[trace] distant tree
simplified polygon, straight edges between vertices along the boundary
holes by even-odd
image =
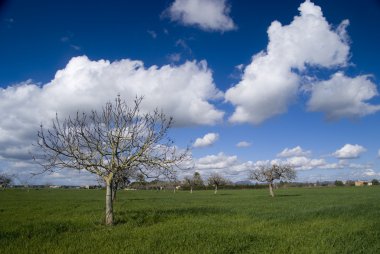
[[[4,174],[0,174],[0,188],[4,189],[3,190],[11,185],[12,181],[12,177],[8,175]]]
[[[190,176],[186,176],[185,178],[184,176],[183,182],[184,186],[185,186],[190,188],[190,192],[191,194],[193,193],[194,179],[191,177]]]
[[[141,184],[139,185],[145,185],[146,183],[146,178],[144,174],[140,173],[138,173],[136,177],[136,181],[139,183]]]
[[[379,185],[379,180],[375,179],[373,179],[372,182],[373,185]]]
[[[199,172],[195,172],[193,176],[192,177],[188,176],[185,177],[183,181],[184,186],[189,187],[190,189],[190,193],[193,193],[193,189],[196,187],[200,187],[204,186],[204,184]]]
[[[337,180],[334,182],[335,186],[344,186],[344,183],[342,181],[338,180]]]
[[[100,112],[93,110],[90,114],[77,112],[76,116],[60,120],[57,115],[50,128],[45,128],[41,124],[37,143],[41,153],[35,154],[35,160],[44,167],[44,171],[52,172],[57,169],[66,169],[85,170],[102,178],[106,186],[106,201],[105,222],[108,226],[114,223],[113,203],[114,193],[118,189],[114,187],[136,172],[144,176],[153,178],[166,177],[172,177],[183,161],[189,157],[187,151],[178,151],[171,140],[167,137],[167,133],[172,124],[172,119],[157,110],[153,112],[140,112],[141,98],[136,99],[133,106],[128,106],[126,102],[117,97],[114,103],[107,103]]]
[[[274,164],[272,165],[261,165],[251,172],[250,179],[255,180],[259,182],[264,182],[268,183],[269,187],[269,191],[271,196],[274,197],[273,187],[274,181],[279,180],[292,180],[296,178],[296,173],[293,166],[287,165],[282,165]]]
[[[214,194],[217,194],[218,187],[221,186],[226,185],[229,181],[221,175],[217,173],[212,173],[208,179],[208,184],[215,187]]]
[[[200,187],[204,186],[204,183],[199,172],[195,172],[193,176],[193,183],[195,187]]]
[[[181,185],[181,182],[179,181],[175,175],[169,180],[169,187],[170,185],[173,189],[173,192],[176,193],[176,191],[180,189]]]

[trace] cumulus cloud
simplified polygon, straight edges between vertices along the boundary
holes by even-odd
[[[349,175],[351,180],[365,180],[370,181],[373,179],[379,178],[380,176],[380,172],[375,171],[373,168],[369,167],[365,168],[351,170]]]
[[[362,172],[363,175],[370,177],[380,177],[380,173],[373,170],[374,169],[369,168],[367,169],[366,169],[363,171]]]
[[[237,156],[236,155],[232,156],[228,156],[221,152],[216,155],[209,155],[201,158],[197,160],[197,164],[198,168],[203,169],[224,169],[236,164],[237,160]]]
[[[323,159],[311,159],[304,156],[293,156],[295,157],[291,157],[286,160],[286,163],[289,164],[293,165],[297,170],[309,170],[314,168],[318,168],[325,167],[327,164],[325,160]]]
[[[9,159],[0,162],[0,174],[4,173],[12,176],[15,184],[26,185],[43,184],[66,185],[76,185],[74,186],[93,185],[98,184],[97,177],[94,175],[84,170],[63,170],[48,174],[44,174],[32,175],[36,173],[41,172],[41,166],[31,161],[27,160],[17,160]]]
[[[202,174],[202,176],[207,176],[214,172],[220,173],[228,177],[234,181],[247,179],[250,171],[262,165],[287,164],[294,166],[295,170],[299,171],[300,179],[304,179],[305,171],[309,171],[307,174],[307,181],[319,181],[322,175],[327,180],[334,180],[338,179],[333,174],[339,174],[345,176],[341,179],[348,180],[355,176],[355,178],[365,178],[372,175],[380,175],[380,173],[373,170],[373,165],[368,163],[352,163],[348,160],[327,161],[323,158],[312,158],[304,156],[294,156],[281,159],[250,161],[240,161],[236,155],[227,155],[222,152],[214,155],[208,155],[198,159],[194,159],[194,169]],[[311,171],[315,170],[320,174],[314,175]]]
[[[195,165],[195,169],[203,175],[207,177],[212,173],[215,172],[219,173],[227,177],[233,181],[241,180],[245,180],[248,178],[248,174],[249,170],[253,169],[254,162],[249,161],[243,162],[239,161],[237,156],[233,155],[229,156],[221,152],[215,155],[208,155],[204,157],[194,160]]]
[[[151,111],[157,108],[162,109],[164,113],[175,118],[175,126],[204,125],[212,125],[222,120],[224,113],[213,106],[209,101],[220,98],[224,95],[216,88],[212,77],[212,73],[205,61],[198,62],[194,61],[178,65],[153,66],[146,68],[141,61],[135,61],[128,59],[112,62],[104,60],[94,61],[89,60],[86,56],[72,58],[64,69],[57,71],[53,80],[46,84],[40,85],[29,81],[5,88],[0,88],[0,156],[6,157],[14,157],[27,156],[26,148],[36,139],[36,133],[40,123],[49,124],[57,112],[60,117],[65,117],[78,111],[88,111],[94,109],[99,109],[108,101],[112,100],[119,94],[129,102],[133,101],[136,96],[145,96],[141,107],[142,111]]]
[[[311,158],[304,156],[295,156],[282,159],[278,159],[258,161],[254,162],[254,167],[270,164],[270,165],[277,164],[286,164],[291,165],[298,171],[307,171],[319,169],[330,170],[341,170],[345,169],[356,170],[361,170],[365,169],[372,168],[372,164],[349,163],[346,159],[341,159],[336,162],[329,162],[322,158]]]
[[[201,138],[197,138],[193,145],[193,147],[197,148],[200,147],[205,147],[210,146],[216,142],[219,138],[219,134],[215,133],[208,133]]]
[[[305,175],[306,170],[307,172],[315,170],[320,173],[326,175],[326,180],[335,180],[331,174],[345,174],[344,179],[349,179],[354,175],[365,177],[372,172],[376,173],[373,169],[373,165],[369,163],[353,163],[349,160],[337,158],[338,160],[333,158],[328,160],[324,158],[311,158],[311,151],[305,151],[299,146],[296,147],[284,149],[281,158],[277,158],[270,160],[244,161],[239,160],[238,156],[234,155],[226,155],[225,153],[221,152],[217,154],[209,155],[193,160],[194,166],[194,170],[200,172],[202,176],[207,176],[213,172],[217,172],[229,177],[232,181],[245,180],[248,178],[250,171],[262,165],[285,164],[291,165],[299,172],[300,176]],[[322,176],[313,177],[312,173],[308,173],[308,181],[317,181]]]
[[[365,152],[367,150],[364,147],[357,144],[354,145],[350,144],[346,144],[340,149],[339,149],[333,153],[333,157],[334,156],[339,159],[352,159],[359,158],[361,154]]]
[[[284,159],[276,159],[270,160],[256,161],[254,164],[255,168],[262,165],[266,165],[271,164],[269,165],[278,164],[284,164],[293,166],[296,170],[309,170],[319,168],[324,168],[328,167],[328,163],[323,159],[313,159],[303,156],[295,156]]]
[[[295,17],[289,25],[283,25],[277,21],[272,22],[268,30],[269,43],[266,50],[255,55],[249,65],[245,67],[241,81],[226,92],[225,99],[237,107],[229,120],[233,122],[246,122],[258,124],[273,116],[286,112],[289,105],[295,101],[301,84],[301,73],[309,66],[313,66],[329,68],[346,65],[349,57],[349,48],[347,40],[346,27],[349,21],[343,21],[335,31],[326,20],[320,8],[309,1],[305,1],[299,8],[300,15]]]
[[[220,32],[228,31],[236,29],[236,26],[233,21],[229,16],[230,8],[226,1],[227,0],[175,0],[173,4],[164,12],[172,21],[176,21],[184,25],[189,26],[194,26],[198,27],[203,30],[208,31],[222,31]]]
[[[251,143],[246,141],[242,141],[236,144],[236,147],[240,148],[249,147],[251,146]]]
[[[286,148],[281,152],[278,154],[276,155],[279,157],[292,157],[299,156],[297,157],[304,156],[310,156],[311,152],[312,151],[305,151],[299,146],[297,146],[293,148]]]
[[[327,119],[332,120],[345,117],[350,118],[355,118],[364,116],[370,114],[372,114],[380,110],[380,105],[372,105],[366,102],[379,94],[375,84],[370,80],[368,76],[363,75],[352,78],[345,76],[343,73],[339,72],[332,76],[329,80],[318,82],[312,85],[311,92],[311,97],[308,103],[308,110],[323,112],[326,114]]]

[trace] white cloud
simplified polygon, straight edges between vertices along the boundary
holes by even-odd
[[[372,114],[380,110],[380,105],[372,105],[365,102],[378,95],[376,85],[369,80],[369,76],[358,76],[354,78],[346,77],[343,73],[339,72],[334,75],[329,80],[318,82],[312,85],[311,92],[311,97],[308,103],[308,110],[324,112],[328,119],[332,120],[344,117],[353,118],[361,117],[370,114]]]
[[[230,8],[226,1],[227,0],[175,0],[174,2],[165,12],[170,18],[172,21],[176,21],[181,23],[187,26],[194,26],[198,27],[203,30],[208,31],[227,31],[236,29],[236,26],[233,21],[229,16]]]
[[[380,173],[376,172],[372,169],[369,168],[369,169],[364,170],[363,173],[365,176],[372,177],[380,177]]]
[[[302,156],[296,156],[294,157],[288,158],[285,163],[287,163],[292,165],[298,170],[310,170],[316,168],[320,168],[326,166],[327,162],[323,159],[312,159]]]
[[[360,157],[360,155],[366,151],[366,149],[362,146],[355,144],[356,145],[346,144],[340,149],[339,149],[335,152],[332,155],[339,159],[354,159]]]
[[[86,171],[82,170],[81,171],[75,170],[63,170],[48,174],[49,173],[34,175],[32,174],[41,173],[41,167],[37,164],[31,161],[10,160],[6,160],[0,162],[0,173],[4,173],[8,175],[11,175],[14,182],[14,184],[28,185],[41,184],[74,185],[78,186],[87,184],[92,185],[98,184],[96,176]]]
[[[310,158],[303,156],[296,156],[294,157],[290,157],[283,160],[279,159],[260,161],[255,162],[254,165],[256,167],[265,164],[287,164],[291,165],[298,171],[303,171],[318,170],[316,169],[323,170],[354,170],[358,171],[374,167],[370,164],[366,164],[350,163],[345,160],[340,160],[337,162],[329,162],[322,158],[316,159],[318,158]]]
[[[233,181],[243,180],[247,180],[249,170],[253,169],[253,162],[250,161],[242,162],[239,161],[236,155],[228,156],[221,152],[216,155],[210,155],[194,160],[195,166],[196,171],[200,172],[202,176],[209,176],[212,172],[216,172],[221,174]]]
[[[305,151],[299,146],[297,146],[293,148],[286,148],[281,152],[278,154],[276,155],[279,157],[285,157],[306,156],[310,156],[311,152],[309,151]]]
[[[225,169],[234,165],[237,163],[237,157],[236,155],[232,156],[228,156],[223,153],[220,153],[216,155],[209,155],[201,158],[197,160],[197,164],[196,164],[199,169]]]
[[[210,146],[216,142],[219,138],[219,134],[215,133],[209,133],[205,135],[201,138],[197,138],[193,145],[193,147],[203,147]]]
[[[168,60],[173,63],[179,62],[181,59],[181,54],[179,53],[172,53],[174,54],[169,54],[167,57]]]
[[[145,96],[141,107],[142,111],[151,111],[157,108],[161,109],[169,116],[174,116],[175,126],[204,125],[212,125],[222,120],[224,113],[213,106],[209,101],[220,98],[224,95],[216,88],[212,77],[212,73],[205,61],[198,62],[194,61],[178,65],[153,66],[146,68],[141,61],[135,61],[127,59],[111,62],[105,60],[91,61],[86,56],[72,58],[65,68],[57,72],[53,80],[43,85],[34,84],[30,81],[5,88],[0,88],[0,156],[6,157],[13,156],[20,156],[22,151],[27,155],[25,148],[36,140],[36,133],[41,122],[49,124],[57,111],[61,118],[74,113],[78,110],[85,111],[93,109],[100,109],[106,102],[114,99],[117,94],[131,103],[136,96]]]
[[[304,156],[298,156],[288,157],[284,159],[260,160],[254,162],[250,161],[240,161],[236,155],[229,156],[221,152],[215,155],[209,155],[198,159],[194,159],[195,170],[201,173],[202,176],[208,176],[210,173],[215,172],[221,173],[229,178],[233,181],[243,180],[247,180],[251,170],[262,165],[285,164],[290,164],[298,171],[299,179],[307,181],[315,181],[319,180],[323,177],[324,180],[336,180],[337,175],[340,175],[340,179],[346,180],[366,177],[380,175],[380,173],[374,172],[372,164],[364,163],[350,163],[349,160],[339,160],[335,162],[329,162],[322,158],[311,158]],[[304,171],[313,171],[319,174],[309,172]],[[305,177],[307,173],[307,180]]]
[[[329,25],[323,15],[320,7],[315,5],[309,1],[306,1],[299,7],[300,15],[295,17],[291,24],[287,25],[283,25],[277,21],[272,22],[268,29],[269,43],[266,50],[259,53],[254,56],[251,63],[245,67],[243,76],[240,82],[226,92],[225,99],[237,107],[229,120],[232,122],[246,122],[258,124],[273,116],[286,112],[289,105],[295,101],[299,90],[301,77],[300,76],[307,66],[315,66],[327,68],[346,65],[349,54],[349,47],[346,40],[347,36],[345,31],[348,21],[343,21],[339,27],[335,30]],[[298,70],[298,74],[292,70]]]
[[[251,143],[246,141],[242,141],[238,143],[237,142],[236,147],[242,148],[246,147],[250,147],[251,145]]]
[[[309,170],[319,168],[325,168],[327,164],[328,165],[326,161],[323,159],[313,159],[303,156],[292,156],[294,157],[290,157],[283,160],[279,159],[268,160],[260,161],[255,162],[254,165],[256,167],[258,166],[270,164],[270,165],[277,164],[287,164],[292,165],[295,169],[296,170]]]
[[[353,180],[366,180],[370,181],[373,179],[378,179],[380,176],[380,172],[376,172],[376,171],[369,167],[368,168],[364,168],[352,170],[350,173],[350,178]]]

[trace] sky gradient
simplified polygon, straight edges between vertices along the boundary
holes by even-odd
[[[32,161],[30,155],[40,122],[48,125],[56,112],[65,117],[81,110],[98,109],[118,94],[130,101],[137,95],[144,95],[143,109],[148,111],[158,107],[174,117],[175,125],[169,133],[179,147],[191,146],[195,168],[206,178],[211,172],[219,172],[234,181],[247,180],[250,170],[263,163],[287,162],[293,164],[298,172],[298,181],[380,179],[380,135],[378,130],[380,123],[379,77],[380,41],[380,2],[376,0],[352,1],[275,1],[193,0],[131,1],[11,1],[0,1],[0,172],[17,175],[18,180],[32,183],[73,184],[94,183],[94,178],[83,172],[79,173],[68,170],[27,180],[30,173],[41,170]],[[182,172],[181,177],[194,172]]]

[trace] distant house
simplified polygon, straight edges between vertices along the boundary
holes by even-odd
[[[369,185],[368,182],[364,181],[355,181],[355,186],[364,186]]]
[[[367,184],[368,186],[372,186],[374,184],[372,182],[368,182]]]

